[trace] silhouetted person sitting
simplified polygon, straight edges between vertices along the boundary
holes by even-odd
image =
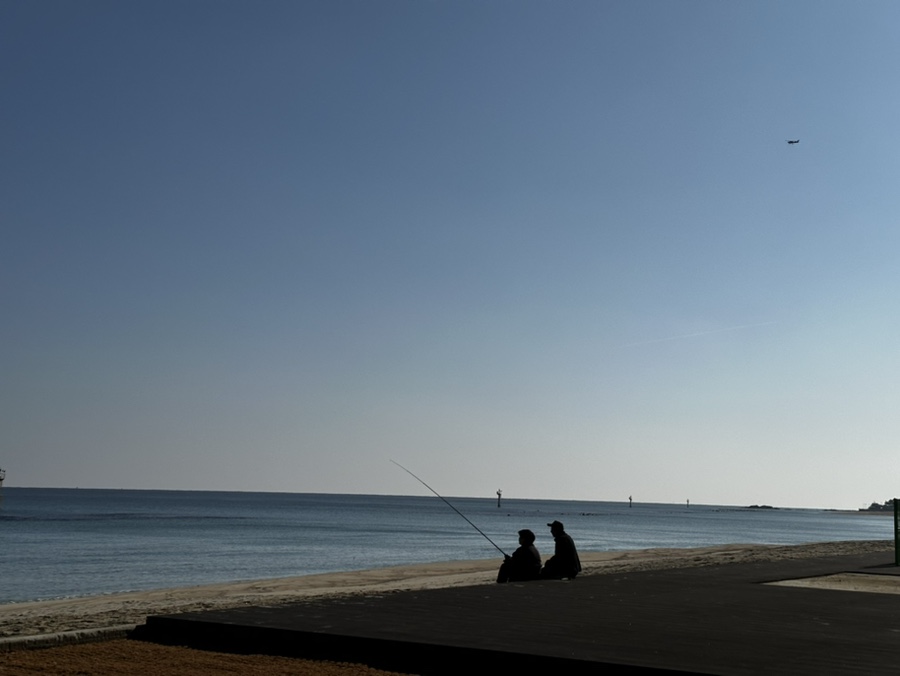
[[[573,540],[564,530],[563,524],[558,521],[554,521],[548,525],[555,540],[555,553],[545,564],[541,573],[541,579],[554,579],[575,578],[582,569],[580,562]]]
[[[501,583],[523,581],[539,579],[541,570],[541,560],[538,550],[534,547],[535,535],[529,528],[518,531],[520,547],[516,549],[512,556],[506,556],[504,562],[501,566],[498,573],[497,582]]]

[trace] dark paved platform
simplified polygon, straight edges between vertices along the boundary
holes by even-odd
[[[775,562],[731,564],[685,569],[591,576],[571,581],[548,581],[396,593],[381,596],[333,599],[274,607],[260,607],[150,617],[135,637],[160,642],[241,652],[268,653],[361,662],[374,666],[413,673],[457,673],[468,666],[489,669],[563,669],[574,673],[596,672],[599,667],[616,665],[617,670],[649,669],[714,674],[900,674],[900,595],[770,586],[764,582],[852,571],[895,575],[892,556],[885,553]]]

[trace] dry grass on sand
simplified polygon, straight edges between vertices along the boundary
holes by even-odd
[[[171,676],[215,674],[239,674],[243,676],[381,676],[393,673],[359,665],[260,655],[234,655],[120,639],[96,643],[63,646],[45,649],[19,651],[0,655],[0,675],[23,676],[34,674],[49,674],[63,676],[106,675],[129,676]]]

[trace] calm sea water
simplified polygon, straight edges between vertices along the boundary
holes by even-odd
[[[0,501],[0,603],[373,568],[412,563],[501,557],[498,551],[437,497],[217,492],[6,488]],[[551,553],[553,545],[546,522],[561,519],[581,551],[606,551],[660,547],[688,547],[735,543],[796,544],[821,541],[891,539],[894,522],[889,518],[805,509],[754,509],[700,505],[635,504],[632,509],[623,503],[504,499],[500,510],[493,499],[447,498],[501,548],[510,553],[516,548],[516,530],[529,527],[539,536],[536,544],[542,553]]]

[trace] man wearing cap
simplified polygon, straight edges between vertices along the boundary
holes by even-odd
[[[504,561],[498,573],[497,582],[501,583],[523,581],[539,579],[541,570],[541,560],[538,550],[534,547],[535,535],[529,528],[518,531],[520,547],[510,556],[506,556]]]
[[[575,578],[582,569],[575,545],[571,537],[565,532],[563,524],[556,520],[547,524],[550,528],[555,541],[555,553],[545,564],[541,572],[541,579],[556,579]]]

